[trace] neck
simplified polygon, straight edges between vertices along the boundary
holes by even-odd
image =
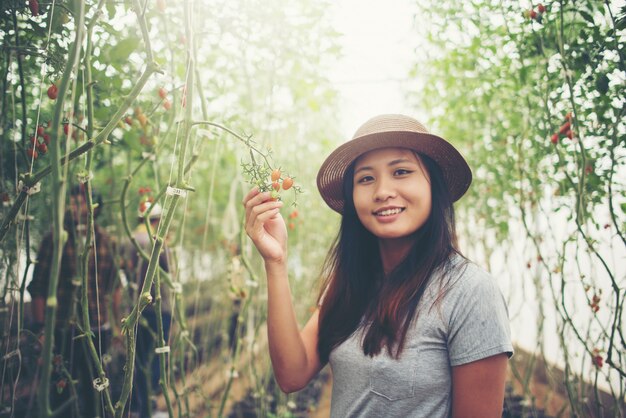
[[[412,237],[403,237],[405,238],[391,239],[379,239],[379,249],[385,275],[389,274],[392,270],[396,268],[408,254],[413,243]]]

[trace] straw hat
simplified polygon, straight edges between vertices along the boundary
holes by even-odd
[[[140,205],[137,212],[138,217],[143,218],[149,210],[149,219],[151,220],[156,219],[160,219],[162,212],[162,208],[159,203],[155,203],[153,208],[151,202],[145,202],[144,205]]]
[[[330,207],[337,212],[342,213],[344,204],[343,189],[343,178],[347,169],[360,155],[373,150],[390,147],[407,148],[429,157],[439,165],[453,201],[460,199],[469,187],[472,179],[471,170],[461,154],[448,142],[442,138],[432,134],[418,121],[408,116],[396,114],[388,114],[374,117],[363,124],[356,132],[351,140],[341,145],[330,154],[320,168],[317,178],[317,183],[321,196]]]

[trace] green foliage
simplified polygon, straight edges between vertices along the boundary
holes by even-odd
[[[66,180],[68,186],[78,184],[78,173],[93,172],[92,184],[104,198],[103,213],[98,220],[124,248],[128,241],[122,214],[133,228],[139,206],[148,201],[159,201],[165,209],[170,207],[166,187],[174,185],[183,143],[188,145],[183,182],[190,188],[174,212],[166,243],[181,262],[175,279],[186,283],[183,291],[203,287],[202,299],[194,293],[189,315],[215,306],[223,312],[215,312],[210,329],[199,327],[192,340],[201,347],[217,345],[229,328],[231,298],[249,298],[249,310],[257,317],[256,334],[264,318],[263,284],[253,276],[262,270],[258,259],[252,256],[249,271],[241,266],[242,253],[253,255],[248,242],[240,240],[242,208],[240,203],[249,186],[244,181],[240,162],[249,157],[249,146],[224,130],[223,126],[245,138],[252,137],[259,150],[270,149],[275,163],[296,176],[306,207],[290,229],[294,274],[294,293],[305,295],[297,307],[298,315],[307,314],[315,295],[310,292],[320,272],[304,266],[319,265],[330,237],[330,227],[321,232],[314,220],[325,212],[313,194],[315,169],[337,135],[335,92],[326,79],[324,70],[337,54],[336,35],[325,19],[328,3],[304,0],[286,5],[279,0],[244,2],[208,0],[190,3],[194,13],[184,15],[185,2],[145,2],[150,50],[129,2],[85,1],[86,26],[95,21],[90,36],[82,40],[78,71],[66,70],[68,50],[75,33],[80,1],[57,1],[53,14],[50,2],[40,2],[39,16],[32,16],[25,0],[0,3],[0,41],[3,45],[0,72],[2,87],[0,114],[0,196],[7,201],[0,209],[2,223],[9,218],[20,194],[16,184],[52,164],[49,153],[31,161],[27,156],[31,136],[38,126],[52,120],[57,101],[47,98],[48,87],[70,73],[70,85],[65,100],[60,123],[70,123],[76,135],[63,134],[63,124],[54,136],[63,154],[79,150],[111,124],[113,129],[104,142],[70,160]],[[41,236],[50,229],[49,216],[54,187],[45,175],[41,182],[42,192],[30,196],[2,241],[0,268],[3,305],[14,298],[12,291],[26,285],[27,276],[15,261],[24,249],[35,250]],[[177,362],[170,387],[183,391],[186,359],[194,349],[185,338],[186,324],[184,301],[176,299],[178,315],[171,360]],[[119,108],[136,86],[150,61],[149,52],[160,67],[128,109]],[[195,84],[187,86],[190,53],[198,70]],[[175,393],[178,408],[188,408],[186,400],[190,393]],[[31,269],[36,254],[29,252],[26,270]],[[306,244],[299,239],[301,230],[312,237]],[[258,378],[259,385],[267,380],[267,367]],[[20,220],[25,213],[34,218],[27,224]],[[126,315],[138,301],[124,307]],[[183,128],[195,122],[187,136]],[[219,355],[229,356],[227,345]],[[0,315],[4,325],[11,316]],[[122,120],[113,119],[121,110]],[[184,379],[178,389],[176,379]]]
[[[616,389],[625,376],[626,358],[615,351],[624,339],[619,318],[623,316],[623,271],[608,264],[607,259],[624,256],[626,213],[623,208],[625,192],[626,152],[624,37],[618,31],[623,31],[626,13],[610,2],[584,1],[545,2],[545,12],[537,12],[539,5],[507,1],[486,1],[470,3],[434,2],[420,3],[419,20],[427,23],[428,47],[424,48],[426,55],[413,67],[412,76],[424,76],[424,88],[410,93],[410,99],[431,116],[432,129],[459,146],[473,168],[474,184],[459,206],[459,221],[475,252],[489,260],[491,255],[512,252],[519,258],[500,262],[520,271],[525,264],[540,277],[538,294],[549,288],[553,295],[549,303],[556,307],[564,361],[568,368],[575,355],[592,356],[593,350],[599,348],[612,357],[603,381]],[[613,294],[605,299],[600,313],[596,310],[584,316],[573,315],[572,308],[587,299],[584,291],[591,286]],[[571,411],[579,411],[583,402],[574,389],[570,393]],[[522,245],[532,248],[520,255],[515,248]],[[530,274],[520,274],[522,280],[531,281]],[[582,265],[592,264],[587,274]],[[531,17],[531,7],[537,15]]]

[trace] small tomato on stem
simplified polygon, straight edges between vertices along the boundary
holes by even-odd
[[[48,97],[52,100],[54,100],[57,98],[58,94],[58,90],[57,86],[54,83],[48,88],[47,93]]]
[[[551,136],[551,143],[553,144],[557,144],[559,139],[559,135],[560,134],[556,133]]]
[[[291,177],[287,177],[283,180],[282,185],[283,189],[285,190],[289,190],[293,185],[293,180]]]
[[[33,16],[38,16],[39,14],[39,5],[38,0],[29,0],[28,3],[29,8]]]

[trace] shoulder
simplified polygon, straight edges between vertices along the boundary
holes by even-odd
[[[451,365],[456,366],[505,352],[510,356],[513,351],[511,340],[507,306],[506,301],[494,277],[484,269],[469,260],[463,262],[455,267],[456,274],[452,275],[449,291],[443,299],[443,306]]]
[[[479,294],[486,297],[489,295],[502,295],[495,278],[489,272],[472,261],[461,256],[453,256],[448,265],[444,270],[442,281],[450,297],[459,298],[463,298],[471,294]]]
[[[500,319],[504,321],[508,316],[508,311],[506,301],[495,278],[483,268],[471,261],[460,256],[454,256],[440,275],[440,284],[437,288],[437,300],[441,303],[441,307],[448,326],[453,327],[455,323],[459,325],[471,318],[492,319]]]

